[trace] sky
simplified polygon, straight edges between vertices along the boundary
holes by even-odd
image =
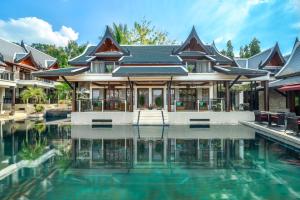
[[[240,46],[249,43],[253,37],[257,37],[261,42],[262,50],[271,47],[278,41],[284,55],[290,52],[296,37],[300,37],[300,0],[83,0],[1,0],[0,25],[0,37],[12,41],[18,42],[22,40],[29,44],[36,42],[54,44],[60,46],[65,46],[69,40],[75,40],[81,43],[89,42],[91,44],[97,44],[99,41],[99,36],[103,35],[105,29],[105,25],[111,25],[113,22],[118,23],[127,24],[130,28],[135,21],[140,21],[144,18],[150,21],[159,30],[168,32],[169,39],[182,43],[186,38],[194,24],[199,36],[204,43],[210,43],[215,40],[216,45],[220,50],[225,48],[227,40],[232,40],[235,53],[238,54]]]

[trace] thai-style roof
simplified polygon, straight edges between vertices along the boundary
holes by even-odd
[[[280,50],[278,43],[277,42],[274,46],[259,53],[249,58],[235,58],[235,60],[239,67],[250,69],[265,69],[275,73],[282,67],[285,62],[285,60]],[[269,64],[270,62],[277,54],[279,58],[281,63],[283,63],[278,66],[272,66]]]
[[[229,75],[237,75],[244,76],[250,78],[259,77],[268,75],[269,72],[265,70],[261,70],[247,69],[239,67],[227,67],[217,66],[213,66],[213,69],[218,72],[221,73]]]
[[[153,67],[137,66],[122,66],[113,71],[112,76],[115,77],[140,77],[159,76],[187,76],[188,74],[187,70],[181,66],[157,66]]]
[[[49,70],[34,72],[32,74],[33,76],[43,78],[57,78],[61,76],[72,76],[77,75],[89,70],[89,67],[70,67],[66,68],[61,68],[57,69]]]
[[[209,52],[204,44],[199,37],[194,26],[193,26],[191,31],[189,35],[183,44],[179,46],[180,47],[175,50],[174,54],[177,54],[183,51],[186,51],[186,49],[185,49],[189,44],[192,40],[193,39],[195,39],[198,45],[199,45],[202,50],[202,52],[208,54]],[[194,50],[190,50],[188,51],[192,51]]]
[[[0,53],[2,56],[2,62],[19,63],[23,60],[29,58],[27,57],[31,57],[32,61],[38,68],[45,69],[50,67],[56,63],[57,59],[34,48],[28,45],[24,44],[23,40],[20,45],[7,41],[3,39],[0,39]]]
[[[25,44],[24,46],[27,51],[32,53],[33,58],[40,68],[45,69],[52,67],[55,64],[57,64],[57,59],[49,55],[34,48],[30,46]]]
[[[283,67],[275,76],[277,78],[283,78],[295,76],[299,76],[300,74],[300,41],[296,40],[296,41],[293,48],[291,55],[290,54],[289,58]]]
[[[129,54],[129,52],[123,49],[115,39],[114,39],[112,31],[109,27],[110,26],[106,26],[106,29],[104,34],[100,42],[99,43],[90,54],[90,56],[93,56],[97,54],[98,53],[106,52],[106,54],[112,53],[113,55],[116,52],[118,52],[125,55]],[[117,49],[114,51],[104,51],[98,52],[98,50],[108,41],[110,41]]]
[[[300,84],[300,76],[292,76],[294,77],[289,77],[281,79],[276,80],[269,83],[269,87],[274,88],[280,87],[288,85]]]

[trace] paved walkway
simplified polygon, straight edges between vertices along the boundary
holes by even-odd
[[[241,121],[240,123],[247,126],[251,127],[257,130],[257,132],[264,135],[268,137],[270,137],[276,140],[292,146],[298,148],[296,149],[300,149],[300,137],[293,135],[293,132],[284,130],[284,127],[269,126],[265,124],[255,123],[257,122],[251,122]]]

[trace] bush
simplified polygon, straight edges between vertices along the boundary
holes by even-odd
[[[35,107],[35,111],[36,113],[40,113],[44,111],[45,109],[43,105],[36,105]]]

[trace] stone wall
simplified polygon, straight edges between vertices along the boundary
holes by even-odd
[[[269,105],[270,111],[274,111],[275,112],[277,111],[281,111],[285,112],[289,110],[286,107],[286,99],[285,97],[274,90],[270,89],[269,92]],[[264,93],[265,92],[261,91],[259,93],[259,110],[264,110]]]

